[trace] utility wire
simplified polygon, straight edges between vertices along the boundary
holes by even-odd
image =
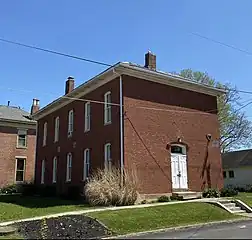
[[[113,65],[99,61],[92,60],[90,59],[77,56],[64,53],[57,51],[52,50],[34,46],[18,42],[9,40],[2,38],[0,38],[0,41],[6,43],[24,47],[28,48],[45,52],[62,56],[91,63],[105,66],[110,67],[114,66]],[[232,46],[209,38],[196,33],[190,33],[193,35],[204,38],[226,46],[248,53],[251,55],[252,55],[252,53],[248,52],[244,50],[239,49]],[[242,93],[252,94],[252,91],[239,90],[235,89],[228,88],[225,90],[236,91]]]
[[[191,32],[192,33],[189,33],[193,35],[209,41],[222,45],[235,50],[242,52],[249,55],[252,55],[252,52],[250,52],[246,50],[233,46],[229,44],[227,44],[223,42],[207,37],[197,33]]]
[[[8,40],[1,38],[0,37],[0,41],[7,43],[16,45],[24,47],[41,51],[45,52],[62,56],[79,60],[87,62],[101,65],[105,66],[110,67],[113,65],[102,62],[89,59],[76,56],[60,52],[52,50],[46,49],[39,47],[34,46],[21,43]]]

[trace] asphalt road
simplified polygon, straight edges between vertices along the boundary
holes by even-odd
[[[148,233],[148,234],[131,237],[126,238],[129,239],[198,239],[202,238],[215,239],[252,239],[252,220],[247,220],[249,221],[245,221],[233,223],[224,223],[216,225],[204,226],[193,228],[181,230],[161,232],[157,233]]]

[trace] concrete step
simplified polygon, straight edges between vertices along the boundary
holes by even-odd
[[[244,210],[240,210],[242,209],[233,211],[231,212],[235,213],[246,213],[246,211]]]
[[[239,207],[230,207],[229,209],[234,212],[235,211],[243,210]]]
[[[189,192],[174,192],[173,191],[172,196],[180,198],[182,200],[188,200],[200,198],[202,197],[202,194],[198,192],[193,192],[187,191]]]
[[[228,204],[233,203],[232,200],[219,200],[220,203],[224,205],[224,204]]]
[[[221,203],[226,207],[229,208],[236,207],[236,204],[234,203],[223,203],[225,204]]]

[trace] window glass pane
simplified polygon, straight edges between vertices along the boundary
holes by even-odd
[[[177,153],[182,154],[182,147],[178,146],[171,146],[171,153]]]
[[[24,181],[24,171],[17,171],[16,174],[16,181]]]
[[[24,170],[25,164],[25,160],[23,159],[17,159],[17,170]]]
[[[25,147],[26,145],[26,135],[19,135],[18,138],[18,146],[22,146]]]

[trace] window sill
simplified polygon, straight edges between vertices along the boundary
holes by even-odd
[[[104,123],[104,126],[109,125],[113,122],[111,121],[109,122]]]
[[[27,146],[18,146],[15,148],[20,149],[27,149]]]
[[[67,180],[64,182],[68,183],[71,183],[71,180]]]
[[[53,180],[52,184],[56,184],[58,182],[54,181]]]
[[[88,130],[84,130],[84,133],[90,132],[90,129],[86,129]]]

